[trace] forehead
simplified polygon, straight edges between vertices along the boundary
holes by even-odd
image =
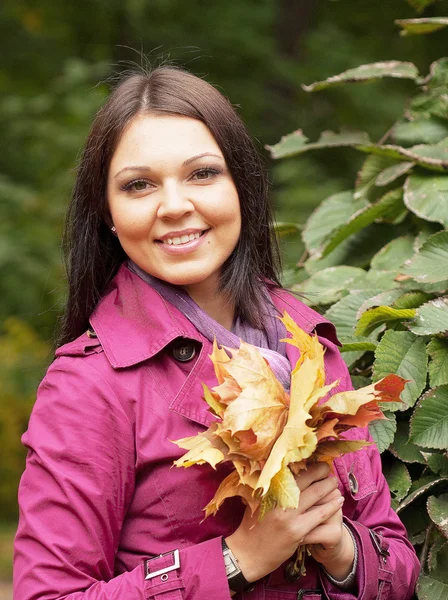
[[[123,164],[136,160],[143,164],[176,160],[183,161],[195,155],[208,152],[223,156],[217,143],[207,126],[202,122],[192,118],[174,115],[139,115],[133,119],[123,132],[113,156],[111,165],[119,168]]]

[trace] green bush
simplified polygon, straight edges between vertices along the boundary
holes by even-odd
[[[391,61],[365,65],[304,87],[307,92],[313,92],[344,84],[390,78],[410,79],[417,89],[402,115],[377,143],[372,142],[364,132],[324,132],[317,142],[310,142],[299,129],[268,148],[274,158],[297,156],[313,150],[349,147],[367,155],[353,189],[329,196],[313,213],[301,231],[306,253],[297,267],[293,289],[304,294],[305,301],[324,314],[336,325],[342,344],[342,351],[356,387],[376,381],[392,371],[407,380],[401,403],[387,405],[387,419],[372,422],[371,432],[382,454],[384,471],[392,493],[392,503],[407,527],[410,538],[420,556],[422,569],[416,593],[421,600],[448,598],[448,311],[448,58],[442,58],[431,64],[428,76],[420,76],[415,65],[407,62]],[[448,25],[448,17],[398,20],[402,35],[429,33]],[[408,0],[420,13],[432,0]]]

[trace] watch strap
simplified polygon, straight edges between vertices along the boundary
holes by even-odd
[[[238,561],[231,550],[227,545],[224,536],[222,539],[222,547],[223,555],[227,554],[233,564],[233,568],[231,573],[229,573],[226,567],[226,571],[229,587],[232,591],[236,592],[249,591],[255,587],[255,583],[251,583],[247,581],[238,565]]]

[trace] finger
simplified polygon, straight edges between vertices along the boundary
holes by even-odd
[[[325,463],[317,463],[310,466],[305,470],[300,471],[298,475],[295,476],[296,480],[298,486],[301,491],[305,489],[315,482],[328,477],[330,470],[329,466]]]
[[[311,485],[301,492],[299,500],[299,507],[301,512],[305,512],[315,505],[321,505],[323,504],[322,500],[332,492],[337,489],[337,480],[333,477],[326,477],[328,478],[312,483]]]
[[[313,506],[311,509],[301,516],[298,520],[297,526],[299,530],[296,535],[297,539],[306,538],[315,528],[324,523],[340,510],[345,498],[341,497],[332,500],[324,505]]]
[[[337,489],[332,490],[329,494],[316,503],[316,505],[323,504],[324,504],[330,501],[339,497],[341,497],[341,493],[337,487],[335,488]]]

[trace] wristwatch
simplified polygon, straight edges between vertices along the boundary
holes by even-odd
[[[247,581],[239,567],[238,562],[233,553],[227,545],[223,536],[222,541],[222,550],[229,587],[233,592],[249,591],[255,587],[255,583],[251,583]]]

